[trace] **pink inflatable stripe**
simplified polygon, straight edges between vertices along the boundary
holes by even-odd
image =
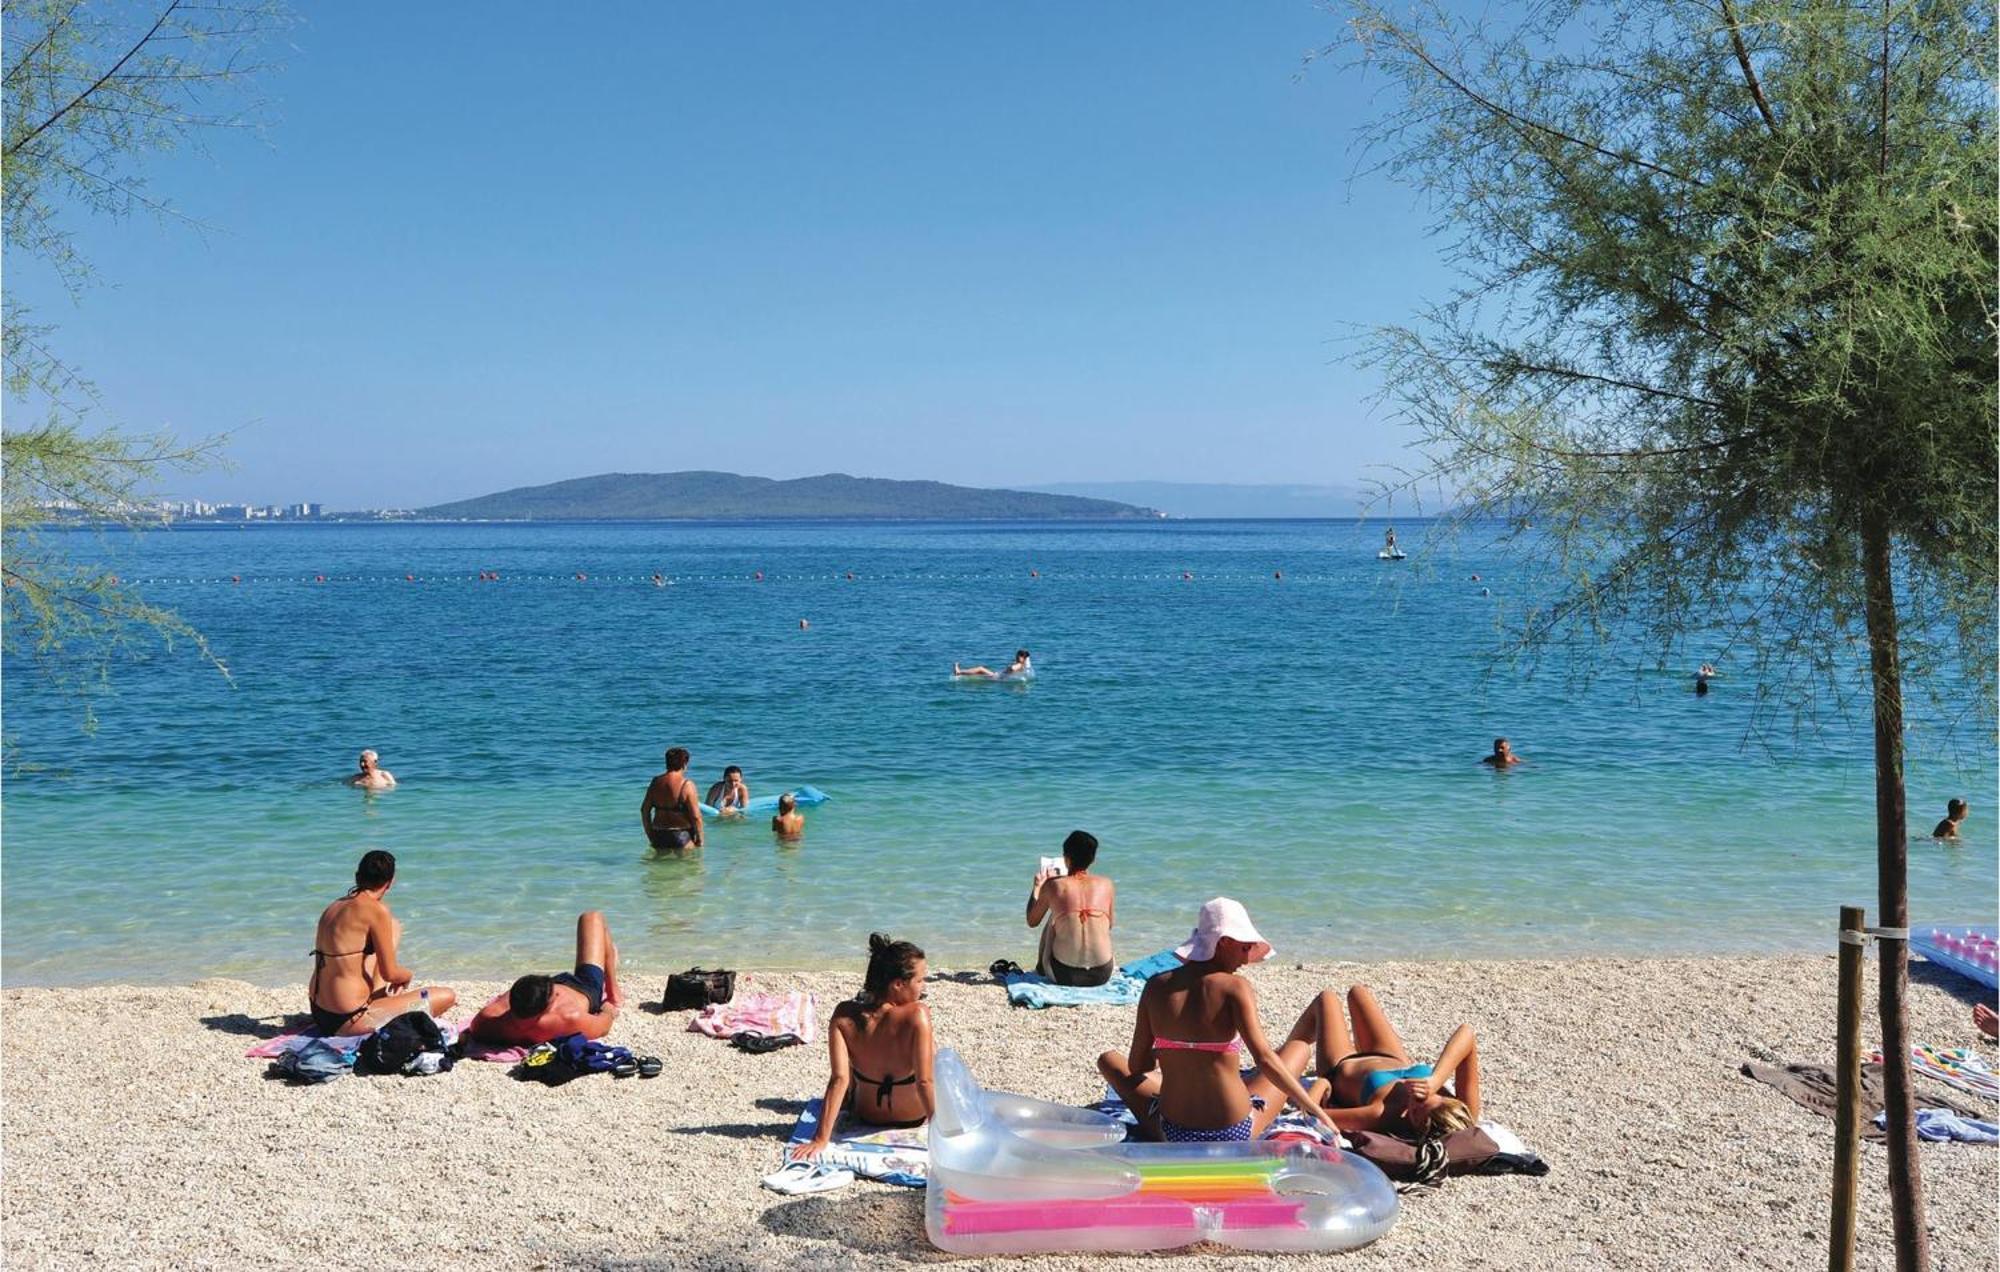
[[[1091,1201],[996,1202],[950,1201],[945,1208],[945,1231],[954,1234],[1006,1233],[1098,1227],[1196,1229],[1196,1204],[1164,1197],[1139,1199],[1130,1198]],[[1237,1230],[1297,1225],[1305,1203],[1300,1201],[1268,1197],[1254,1200],[1230,1201],[1199,1208],[1221,1212],[1224,1228]]]

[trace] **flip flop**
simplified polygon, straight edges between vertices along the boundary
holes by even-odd
[[[615,1062],[610,1071],[614,1078],[629,1078],[638,1075],[640,1071],[640,1063],[633,1059],[626,1059]]]
[[[643,1079],[657,1078],[663,1071],[663,1062],[658,1056],[646,1056],[638,1058],[636,1071],[638,1076]]]
[[[764,1177],[761,1181],[762,1187],[784,1195],[802,1195],[829,1191],[851,1184],[856,1179],[852,1171],[830,1167],[817,1162],[799,1160],[788,1163],[778,1171]]]

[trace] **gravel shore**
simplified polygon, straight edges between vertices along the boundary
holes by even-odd
[[[833,1268],[951,1262],[924,1239],[920,1193],[864,1182],[819,1198],[783,1199],[758,1188],[799,1108],[825,1081],[821,1047],[752,1056],[686,1030],[687,1017],[629,1007],[611,1039],[667,1061],[660,1080],[583,1079],[556,1090],[510,1080],[501,1066],[471,1063],[433,1079],[346,1078],[316,1089],[272,1083],[243,1051],[301,1006],[300,991],[211,979],[185,988],[16,989],[3,994],[4,1254],[8,1268],[244,1267]],[[1415,1051],[1431,1052],[1460,1020],[1479,1030],[1489,1115],[1510,1126],[1553,1166],[1547,1178],[1460,1179],[1407,1199],[1399,1225],[1380,1243],[1351,1255],[1283,1259],[1285,1266],[1823,1268],[1833,1126],[1738,1073],[1744,1059],[1832,1062],[1835,968],[1828,957],[1272,965],[1254,970],[1267,1030],[1281,1031],[1319,987],[1371,983]],[[1129,1040],[1132,1009],[1014,1010],[984,973],[943,973],[930,988],[941,1043],[958,1048],[985,1085],[1081,1104],[1098,1094],[1091,1058]],[[1922,1149],[1934,1255],[1941,1269],[1995,1268],[2000,1151],[1946,1143]],[[1939,1046],[1974,1045],[1970,984],[1919,966],[1912,1000],[1916,1037]],[[1860,1266],[1891,1267],[1884,1149],[1863,1147]],[[1091,1267],[1263,1267],[1274,1259],[1204,1247],[1182,1255],[1087,1259]],[[757,974],[758,988],[815,990],[823,1013],[859,983],[853,971]],[[626,974],[628,995],[657,1000],[665,968]],[[1074,1268],[1084,1259],[991,1260],[991,1267]],[[477,1006],[501,984],[460,985],[461,1003]]]

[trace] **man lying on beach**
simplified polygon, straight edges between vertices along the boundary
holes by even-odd
[[[1967,803],[1964,799],[1954,798],[1948,802],[1946,818],[1935,827],[1932,833],[1933,838],[1943,840],[1955,840],[1959,838],[1958,829],[1969,811]]]
[[[788,791],[780,796],[776,813],[771,820],[772,831],[781,839],[794,840],[802,836],[805,823],[804,815],[797,811],[796,797]]]
[[[1512,751],[1509,741],[1506,737],[1494,738],[1492,754],[1483,758],[1482,763],[1497,768],[1503,768],[1522,763],[1522,759]]]
[[[642,826],[652,847],[657,850],[678,851],[703,845],[703,818],[692,784],[685,775],[691,757],[685,748],[673,747],[664,752],[665,771],[652,780],[642,802]]]
[[[309,1008],[315,1030],[324,1036],[367,1034],[394,1017],[412,1010],[427,1010],[434,1018],[442,1015],[456,1003],[454,991],[438,985],[412,991],[413,974],[396,961],[401,928],[384,901],[395,875],[395,858],[386,851],[376,850],[364,854],[355,872],[355,886],[324,910],[317,924],[313,952],[314,967],[308,986]]]
[[[983,665],[964,667],[955,662],[952,671],[953,677],[967,677],[989,679],[1020,679],[1034,674],[1028,649],[1018,649],[1012,663],[1005,669],[997,672]]]
[[[740,817],[751,796],[739,766],[731,765],[725,769],[722,779],[709,788],[705,802],[726,817]]]
[[[623,1002],[617,979],[618,954],[601,911],[581,913],[577,921],[575,970],[550,976],[531,974],[520,977],[510,989],[483,1007],[468,1027],[472,1038],[494,1043],[535,1044],[578,1033],[595,1040],[608,1033]]]
[[[358,771],[346,779],[346,784],[362,789],[377,790],[394,788],[397,782],[392,773],[378,767],[378,756],[376,751],[368,749],[360,752],[358,759]]]

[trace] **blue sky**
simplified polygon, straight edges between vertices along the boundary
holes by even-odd
[[[1117,479],[1347,483],[1401,454],[1406,438],[1367,407],[1371,378],[1339,361],[1352,325],[1399,320],[1448,282],[1413,194],[1378,177],[1356,178],[1355,125],[1382,104],[1358,73],[1303,57],[1339,36],[1338,17],[1306,0],[1248,3],[490,6],[347,3],[307,8],[261,88],[271,107],[263,139],[232,134],[150,163],[150,185],[213,232],[148,221],[74,221],[104,281],[72,308],[31,263],[9,258],[9,285],[60,327],[56,344],[93,376],[122,425],[233,434],[233,470],[187,480],[181,494],[347,506],[411,506],[591,472],[714,468],[784,477],[831,471],[990,485]]]

